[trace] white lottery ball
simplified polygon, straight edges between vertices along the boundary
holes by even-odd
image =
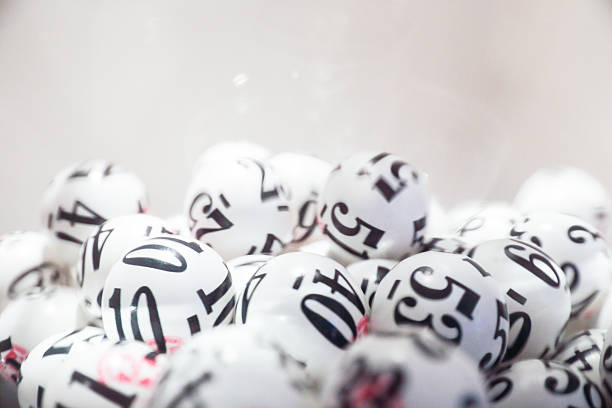
[[[311,372],[318,376],[325,371],[329,363],[340,356],[344,350],[367,330],[367,323],[365,299],[358,285],[350,276],[343,266],[331,259],[322,256],[300,252],[294,252],[281,255],[269,261],[252,276],[238,302],[236,310],[236,323],[261,328],[272,335],[290,355],[306,364]]]
[[[306,407],[309,401],[308,388],[309,381],[302,367],[279,347],[269,343],[255,331],[243,326],[227,326],[195,337],[174,355],[152,399],[152,408],[184,408],[193,407],[224,408],[228,407],[237,408],[265,407],[267,408]]]
[[[499,202],[494,202],[475,200],[468,200],[466,201],[461,201],[450,207],[446,213],[447,228],[445,232],[448,233],[454,233],[469,219],[488,206],[495,205]]]
[[[55,255],[59,262],[69,266],[77,262],[79,250],[82,244],[97,227],[109,218],[130,214],[145,212],[148,206],[148,202],[144,185],[138,177],[104,160],[91,160],[73,165],[60,171],[46,190],[42,210],[43,223],[53,236],[56,249]]]
[[[480,210],[469,218],[457,229],[456,234],[458,238],[473,246],[489,240],[504,238],[508,237],[508,232],[514,224],[522,218],[521,213],[509,204],[501,202],[493,202],[486,205]]]
[[[0,315],[0,374],[9,379],[16,381],[21,363],[25,360],[30,350],[43,340],[53,334],[64,331],[77,329],[78,296],[75,290],[71,288],[57,286],[48,288],[41,292],[22,296],[10,302]]]
[[[446,234],[449,229],[447,216],[444,209],[438,199],[437,200],[434,196],[430,196],[430,202],[428,212],[427,227],[427,231],[428,235],[433,235]]]
[[[188,237],[167,234],[144,240],[132,248],[112,268],[107,278],[102,295],[102,318],[105,331],[111,340],[140,340],[154,346],[161,352],[172,351],[194,334],[232,321],[235,296],[230,273],[220,256],[212,249]]]
[[[412,332],[427,326],[439,336],[457,345],[483,369],[489,369],[500,362],[506,350],[508,327],[508,318],[504,293],[488,271],[472,260],[462,255],[437,252],[424,252],[405,259],[395,266],[380,282],[372,305],[370,327],[373,332],[393,333]]]
[[[609,250],[599,231],[589,224],[574,216],[553,212],[535,212],[529,214],[511,229],[510,235],[518,239],[528,242],[539,247],[557,262],[564,272],[571,292],[572,302],[571,319],[581,319],[589,306],[608,291],[612,282],[612,260],[609,255]]]
[[[109,340],[96,343],[79,343],[74,345],[71,351],[48,383],[48,389],[45,393],[45,407],[77,407],[100,408],[122,407],[129,408],[143,408],[149,406],[151,396],[166,364],[166,356],[156,354],[151,347],[139,342],[129,342],[115,343]]]
[[[454,236],[435,236],[428,238],[424,245],[423,250],[424,252],[429,251],[444,252],[448,253],[461,254],[467,253],[472,246],[466,242]]]
[[[579,371],[595,384],[601,386],[602,382],[602,378],[600,374],[600,362],[606,336],[606,331],[602,329],[592,329],[577,333],[565,340],[557,349],[550,359],[568,365]]]
[[[508,340],[508,348],[504,361],[510,361],[532,358],[544,358],[555,350],[570,315],[571,307],[571,297],[564,273],[552,258],[535,246],[513,239],[500,239],[486,242],[470,250],[470,256],[487,270],[500,285],[505,293],[509,311],[510,329]]]
[[[488,407],[484,383],[477,366],[471,359],[459,350],[443,343],[427,331],[407,335],[387,336],[369,335],[354,344],[347,352],[329,376],[329,380],[323,391],[323,406],[327,408],[344,407],[348,408],[371,407],[437,407],[460,408],[464,407],[483,408]],[[436,392],[442,388],[444,392]]]
[[[204,150],[197,158],[194,167],[194,173],[198,173],[203,168],[212,163],[220,161],[240,159],[243,158],[249,158],[261,161],[267,160],[272,154],[268,149],[260,145],[245,140],[239,141],[220,142],[213,145]]]
[[[171,232],[181,235],[190,235],[189,220],[183,213],[179,213],[181,214],[176,214],[165,219],[164,223]]]
[[[68,283],[69,279],[67,273],[49,259],[48,255],[50,240],[46,234],[35,232],[14,232],[0,237],[0,293],[0,313],[9,301],[23,294],[37,292],[50,285],[58,283]]]
[[[103,330],[99,328],[88,327],[79,330],[64,332],[50,336],[41,342],[31,350],[26,359],[21,365],[20,374],[21,379],[18,385],[18,397],[20,406],[25,407],[41,407],[44,403],[44,395],[51,377],[54,377],[57,371],[74,345],[81,342],[96,342],[105,341],[105,335]]]
[[[307,244],[300,247],[299,250],[301,252],[311,253],[328,257],[333,257],[332,251],[331,244],[328,240],[319,240]],[[342,263],[341,261],[336,259],[338,261]]]
[[[510,408],[527,407],[550,408],[568,407],[603,408],[607,406],[598,387],[578,371],[571,367],[558,362],[530,359],[503,366],[487,380],[488,394],[492,408]]]
[[[576,216],[595,226],[600,231],[607,232],[612,207],[608,193],[602,184],[592,176],[583,170],[570,167],[562,167],[558,168],[541,169],[529,177],[522,185],[517,193],[514,202],[518,209],[525,213],[542,210],[554,211]]]
[[[220,161],[205,167],[191,182],[186,199],[186,215],[190,221],[191,234],[202,242],[211,246],[225,259],[229,259],[248,254],[274,254],[280,252],[291,239],[291,217],[289,197],[286,187],[282,184],[276,173],[268,166],[256,160],[243,158],[238,160]]]
[[[420,250],[426,231],[429,204],[428,177],[399,157],[386,153],[359,153],[340,163],[331,173],[323,191],[320,202],[320,215],[324,234],[332,244],[332,249],[349,263],[371,258],[399,259]]]
[[[226,264],[231,274],[233,286],[234,286],[236,295],[239,296],[243,291],[247,283],[256,271],[260,268],[273,257],[268,255],[246,255],[227,261]]]
[[[601,354],[599,362],[599,373],[602,385],[602,390],[609,404],[612,404],[612,328],[605,331],[605,340],[601,350]]]
[[[397,261],[384,259],[371,259],[354,263],[347,266],[346,269],[353,279],[359,286],[365,296],[368,312],[369,314],[373,299],[379,284],[387,274],[397,263]]]
[[[314,239],[321,239],[320,230],[317,225],[317,202],[333,167],[330,163],[310,155],[286,152],[272,156],[268,162],[277,173],[282,181],[291,190],[291,210],[293,218],[293,243],[302,244]]]
[[[76,279],[80,287],[80,291],[85,308],[93,318],[101,317],[100,304],[104,285],[111,268],[122,259],[126,252],[132,249],[145,238],[168,232],[162,219],[150,215],[140,214],[129,215],[112,218],[104,223],[84,242],[80,253]]]

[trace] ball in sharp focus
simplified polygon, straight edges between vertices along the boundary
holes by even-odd
[[[592,306],[597,304],[600,298],[606,294],[612,283],[612,260],[609,254],[609,249],[598,230],[593,226],[574,216],[553,212],[540,211],[528,214],[523,220],[515,225],[510,231],[510,235],[539,247],[557,262],[564,272],[571,292],[572,302],[571,318],[575,320],[584,320],[584,327],[593,327],[597,312]]]
[[[339,364],[333,368],[323,392],[323,406],[327,408],[343,407],[348,408],[373,407],[487,407],[487,400],[484,384],[476,364],[459,350],[441,342],[428,332],[422,332],[409,335],[386,336],[369,335],[354,344],[342,358]]]
[[[359,153],[342,162],[332,171],[324,188],[320,202],[320,214],[324,234],[332,244],[333,251],[345,264],[371,258],[399,259],[420,250],[426,230],[429,197],[427,176],[397,156],[386,153]]]
[[[102,296],[102,318],[105,331],[111,340],[140,340],[154,346],[161,352],[172,351],[193,335],[219,325],[227,324],[232,320],[235,301],[235,295],[230,273],[220,256],[212,249],[188,237],[167,234],[144,240],[125,253],[122,259],[113,266],[106,280]]]
[[[472,260],[462,255],[437,252],[424,252],[405,259],[395,266],[380,282],[372,305],[370,326],[373,332],[389,332],[394,333],[413,332],[426,327],[432,330],[440,337],[457,345],[483,369],[489,369],[500,362],[506,350],[509,323],[504,293],[489,272]]]
[[[312,407],[312,391],[313,383],[306,374],[302,366],[277,345],[269,342],[261,333],[244,326],[227,326],[202,335],[196,336],[174,355],[152,399],[152,408],[185,408],[192,407],[223,408],[227,407],[238,408],[264,407],[268,408],[303,407]]]
[[[291,239],[292,229],[289,196],[286,188],[272,169],[261,162],[251,159],[244,158],[235,160],[216,161],[200,170],[191,182],[186,198],[186,214],[189,219],[192,235],[202,242],[211,246],[225,259],[229,259],[248,254],[274,254],[280,252]]]
[[[70,166],[59,172],[48,187],[45,193],[42,211],[43,222],[53,237],[56,250],[54,254],[58,262],[69,267],[77,262],[79,250],[82,244],[97,227],[109,218],[125,215],[145,212],[148,207],[148,201],[144,185],[138,177],[104,160],[90,160]]]
[[[110,271],[114,264],[121,260],[123,256],[137,244],[148,236],[154,236],[168,231],[162,219],[144,214],[135,214],[112,218],[104,223],[84,242],[80,253],[76,279],[79,285],[84,307],[93,319],[101,317],[101,312],[100,308],[103,288]]]
[[[305,363],[310,371],[316,376],[323,375],[329,363],[340,356],[344,350],[367,330],[366,306],[364,297],[358,285],[350,276],[342,265],[331,259],[314,254],[294,252],[281,255],[269,261],[252,276],[238,302],[236,310],[236,323],[260,328],[270,334],[294,358]]]
[[[508,349],[505,356],[505,362],[531,358],[544,358],[554,351],[563,333],[571,313],[571,297],[564,273],[554,260],[537,247],[515,239],[501,239],[486,242],[477,246],[470,251],[470,256],[487,270],[500,285],[504,291],[509,312],[510,328],[508,339]]]
[[[489,399],[492,408],[506,408],[529,407],[548,408],[571,407],[607,407],[602,395],[597,385],[591,382],[577,370],[567,365],[558,362],[530,359],[503,366],[489,377],[487,386]]]

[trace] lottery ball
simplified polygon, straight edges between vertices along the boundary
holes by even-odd
[[[592,226],[576,217],[559,213],[542,211],[528,214],[523,220],[511,228],[510,235],[539,247],[555,260],[565,274],[572,298],[571,319],[581,319],[590,305],[605,294],[612,283],[612,260],[609,254],[609,250],[600,233]]]
[[[494,206],[503,205],[504,202],[473,200],[467,200],[465,201],[461,201],[450,207],[446,214],[446,224],[447,228],[445,233],[454,233],[463,226],[466,222],[468,220],[480,212],[487,207]]]
[[[605,408],[607,406],[597,385],[588,380],[585,376],[575,369],[562,363],[534,359],[530,359],[503,366],[488,379],[487,386],[490,403],[492,408],[506,408],[529,407],[548,408],[571,407]]]
[[[103,287],[111,268],[130,250],[137,244],[148,236],[153,236],[169,231],[165,228],[163,220],[153,216],[142,214],[134,214],[110,219],[104,223],[84,242],[80,253],[76,279],[79,285],[84,307],[93,318],[101,317],[100,307]]]
[[[319,240],[307,244],[300,247],[298,251],[320,255],[332,258],[333,256],[330,242],[326,240]],[[335,259],[337,261],[342,263],[341,260]]]
[[[224,408],[228,407],[237,408],[266,407],[267,408],[310,407],[312,383],[307,376],[302,366],[278,346],[269,342],[257,332],[243,326],[227,326],[202,335],[196,336],[174,355],[152,399],[152,408],[184,408],[193,407]]]
[[[110,218],[125,215],[145,212],[148,207],[148,202],[144,185],[138,177],[104,160],[91,160],[81,163],[75,164],[59,172],[45,192],[42,210],[44,224],[53,237],[57,261],[69,267],[77,262],[79,251],[82,244],[97,227]]]
[[[548,210],[576,216],[596,227],[599,231],[608,232],[611,205],[610,198],[604,186],[595,178],[583,170],[571,167],[558,167],[560,168],[541,169],[532,175],[524,182],[515,196],[514,203],[519,210],[526,213],[542,210]]]
[[[489,240],[505,238],[508,236],[508,232],[516,222],[522,218],[521,214],[514,208],[506,203],[498,202],[489,203],[469,218],[461,225],[456,232],[458,238],[472,246],[476,245]]]
[[[18,386],[18,397],[20,406],[25,407],[42,407],[44,403],[44,396],[45,392],[48,388],[48,382],[56,373],[59,368],[74,345],[81,342],[96,342],[105,341],[105,335],[103,329],[92,327],[84,327],[82,329],[55,334],[45,339],[32,349],[25,360],[21,365],[20,372],[20,380]]]
[[[323,392],[323,404],[324,408],[397,407],[488,407],[485,386],[476,364],[467,356],[458,349],[443,343],[428,332],[391,336],[369,335],[354,344],[342,357],[341,361],[332,371]],[[441,386],[444,392],[436,392]]]
[[[244,140],[240,141],[219,142],[207,148],[200,154],[196,160],[194,168],[194,173],[198,173],[203,168],[212,163],[220,161],[233,160],[244,158],[254,159],[260,161],[265,161],[272,156],[272,153],[266,148],[258,144]]]
[[[139,340],[156,347],[159,352],[173,351],[192,335],[219,325],[227,324],[232,320],[235,296],[230,273],[220,256],[212,249],[189,237],[163,234],[142,241],[131,248],[111,269],[105,283],[102,296],[102,317],[104,329],[111,340]]]
[[[272,156],[268,162],[291,192],[291,210],[293,218],[293,243],[302,244],[313,239],[321,239],[320,231],[317,227],[317,202],[333,166],[329,163],[313,156],[287,152]]]
[[[39,292],[49,285],[64,283],[68,283],[69,279],[66,273],[58,265],[53,263],[48,256],[50,241],[46,234],[35,232],[15,232],[0,236],[0,264],[2,271],[0,275],[0,313],[8,302],[23,294]]]
[[[467,253],[472,246],[466,242],[458,238],[451,236],[435,236],[427,239],[428,240],[424,243],[423,252],[430,251],[442,252],[458,254],[462,254]]]
[[[332,171],[324,188],[320,202],[320,218],[323,225],[323,233],[332,245],[333,251],[348,263],[371,258],[399,259],[420,250],[426,230],[429,201],[428,183],[426,175],[398,157],[387,153],[360,153],[344,161]]]
[[[348,265],[346,269],[356,283],[358,283],[365,297],[368,311],[369,314],[373,299],[377,288],[381,281],[387,274],[397,263],[398,261],[382,259],[370,259]]]
[[[186,215],[189,219],[191,232],[196,239],[213,247],[225,260],[248,254],[277,254],[291,240],[292,226],[289,197],[286,187],[281,183],[276,173],[268,166],[256,160],[243,158],[236,160],[217,162],[201,170],[190,185],[186,200]]]
[[[448,231],[448,220],[444,209],[438,199],[437,200],[434,196],[430,196],[429,207],[428,211],[427,228],[428,235],[434,235],[445,234],[450,231]]]
[[[599,371],[602,387],[601,387],[605,397],[607,400],[609,405],[612,405],[612,329],[604,331],[604,341],[601,347],[601,353],[599,361]],[[593,356],[591,361],[595,361]],[[598,346],[601,343],[597,343]]]
[[[600,362],[606,336],[606,331],[601,329],[592,329],[577,333],[565,340],[550,357],[550,359],[565,364],[574,368],[583,374],[591,381],[599,386],[602,384],[600,372]]]
[[[272,256],[266,255],[245,255],[231,260],[226,263],[232,277],[232,282],[235,289],[235,293],[239,296],[243,291],[247,283],[256,271],[272,258]]]
[[[504,294],[489,272],[471,259],[461,255],[438,252],[424,252],[404,259],[387,273],[378,286],[371,309],[370,328],[374,333],[397,333],[418,331],[424,327],[431,329],[440,337],[458,346],[483,369],[489,369],[500,362],[506,350],[509,322]]]
[[[367,330],[366,304],[363,294],[356,283],[342,265],[326,257],[302,252],[291,252],[271,259],[253,275],[247,284],[238,302],[236,312],[236,324],[253,326],[264,330],[276,339],[283,348],[296,359],[305,363],[310,371],[316,376],[322,375],[329,363],[340,356],[343,351]]]
[[[182,214],[176,214],[165,219],[164,223],[169,230],[173,233],[181,235],[190,235],[189,221],[185,215],[181,213]]]
[[[111,341],[93,343],[81,342],[74,345],[54,375],[50,378],[45,395],[45,406],[54,407],[75,407],[108,408],[112,407],[143,408],[149,406],[151,396],[160,377],[166,362],[165,356],[156,354],[151,347],[139,342],[129,342],[115,343]]]
[[[20,366],[30,352],[36,345],[49,336],[56,333],[77,328],[77,316],[78,298],[75,289],[57,286],[48,288],[41,292],[22,296],[10,302],[0,315],[0,375],[16,383],[18,377]]]
[[[502,287],[508,305],[510,328],[508,339],[508,348],[504,361],[512,361],[531,358],[544,358],[554,351],[562,334],[570,315],[571,307],[571,297],[564,273],[554,260],[536,246],[514,239],[500,239],[486,242],[470,250],[470,257],[484,267]]]

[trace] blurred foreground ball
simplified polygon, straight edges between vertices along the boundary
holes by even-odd
[[[276,174],[270,167],[256,160],[244,158],[236,160],[219,161],[205,167],[198,172],[189,187],[186,199],[186,214],[190,221],[190,228],[193,236],[202,242],[211,246],[226,260],[244,255],[257,253],[272,254],[279,253],[291,239],[292,224],[288,191]]]
[[[235,302],[235,295],[230,273],[220,256],[212,249],[188,237],[167,234],[141,241],[130,250],[112,267],[105,284],[102,296],[102,318],[105,331],[111,340],[138,340],[157,347],[158,352],[172,351],[193,335],[219,325],[227,324],[232,320]]]
[[[432,330],[440,337],[457,345],[483,369],[489,369],[500,362],[506,350],[509,324],[506,304],[503,291],[489,273],[474,261],[462,255],[437,252],[425,252],[407,258],[395,266],[381,281],[374,297],[371,314],[371,328],[374,332],[393,333],[414,332],[426,327]]]
[[[139,178],[104,160],[92,160],[70,166],[59,172],[48,187],[45,193],[42,214],[44,223],[54,238],[55,252],[58,262],[70,266],[77,262],[80,246],[98,226],[111,217],[145,212],[148,207],[148,202],[144,185]]]
[[[332,244],[332,250],[346,263],[372,258],[399,259],[404,256],[418,252],[422,244],[426,230],[429,199],[427,176],[397,156],[386,153],[359,153],[342,162],[331,173],[325,186],[320,202],[320,217],[323,224],[323,232]]]

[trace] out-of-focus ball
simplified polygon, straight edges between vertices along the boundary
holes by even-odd
[[[612,406],[612,328],[605,331],[604,337],[605,339],[603,346],[601,348],[601,353],[599,361],[599,374],[601,379],[602,389],[603,392],[609,405]]]
[[[612,327],[612,292],[608,292],[601,308],[600,312],[598,316],[596,327],[599,328],[606,329]]]
[[[182,214],[176,214],[165,219],[164,223],[169,230],[173,233],[180,235],[190,235],[189,220],[185,215],[181,213]]]
[[[188,237],[167,234],[144,240],[125,253],[122,259],[113,266],[107,278],[102,295],[102,318],[105,331],[111,340],[138,340],[157,347],[160,352],[172,351],[193,335],[219,325],[227,324],[232,320],[235,302],[235,295],[230,273],[220,256],[212,249]]]
[[[263,162],[270,158],[272,154],[268,149],[258,144],[244,140],[238,141],[220,142],[213,145],[204,150],[197,158],[194,167],[194,174],[196,174],[203,168],[212,163],[220,161],[234,160],[244,158],[254,159]]]
[[[96,343],[81,342],[74,345],[63,362],[48,383],[48,388],[45,392],[45,407],[73,407],[106,408],[114,407],[141,408],[150,406],[150,398],[167,362],[164,355],[157,355],[150,346],[137,342],[114,343],[110,340]]]
[[[25,407],[42,407],[44,403],[44,396],[45,392],[48,388],[48,383],[51,378],[55,376],[57,371],[74,345],[81,342],[99,342],[105,340],[105,335],[103,330],[99,328],[88,327],[79,330],[64,332],[50,336],[41,342],[31,350],[26,359],[21,365],[20,372],[20,380],[18,386],[18,397],[20,406]]]
[[[606,331],[601,329],[592,329],[577,333],[566,340],[560,345],[550,359],[562,363],[569,365],[579,371],[591,381],[599,386],[602,386],[602,378],[600,374],[600,361],[606,338]]]
[[[426,231],[429,197],[427,175],[419,171],[399,157],[386,153],[359,153],[344,161],[332,171],[324,188],[320,202],[320,217],[323,224],[323,232],[332,244],[332,250],[347,263],[372,258],[398,259],[417,252],[421,249]]]
[[[424,252],[405,259],[395,266],[380,282],[372,305],[370,327],[374,332],[391,333],[413,332],[424,327],[430,328],[440,337],[457,345],[472,358],[483,369],[489,369],[500,362],[506,350],[509,322],[504,294],[489,272],[474,261],[462,255],[437,252]]]
[[[226,262],[226,264],[232,276],[232,283],[235,289],[236,295],[240,295],[243,291],[247,283],[256,271],[264,265],[268,261],[274,257],[267,255],[245,255]]]
[[[321,238],[320,229],[317,228],[317,202],[333,166],[324,160],[309,155],[287,152],[273,155],[268,162],[277,173],[282,182],[291,190],[291,210],[293,218],[293,242],[300,245],[312,240]]]
[[[492,202],[476,200],[469,200],[465,201],[462,201],[450,207],[446,213],[447,229],[444,233],[455,233],[461,226],[465,224],[467,220],[474,216],[488,206],[495,205],[496,202]]]
[[[236,310],[236,323],[263,329],[279,342],[294,358],[305,363],[314,375],[318,376],[325,372],[329,363],[338,358],[344,350],[367,330],[366,306],[363,294],[356,283],[342,265],[326,257],[302,252],[294,252],[281,255],[269,261],[252,276],[238,302]]]
[[[39,292],[49,285],[60,283],[69,283],[69,278],[67,273],[49,259],[48,254],[50,240],[46,234],[35,232],[14,232],[0,236],[0,313],[8,302],[23,294]]]
[[[468,218],[456,231],[457,237],[473,246],[489,240],[500,239],[508,236],[508,232],[514,224],[522,218],[521,213],[509,204],[502,202],[492,202],[487,204],[481,209],[473,215]]]
[[[514,239],[501,239],[486,242],[472,249],[469,255],[489,272],[502,288],[508,305],[510,328],[508,339],[508,347],[504,361],[513,361],[531,358],[544,358],[554,351],[569,319],[571,308],[571,297],[564,273],[554,260],[539,248]]]
[[[71,288],[55,286],[48,288],[41,292],[22,296],[10,302],[0,315],[0,374],[13,382],[17,382],[20,366],[30,352],[36,345],[49,336],[56,333],[76,329],[77,321],[78,296],[75,290]]]
[[[487,387],[491,407],[502,408],[534,407],[543,408],[576,407],[603,408],[607,406],[599,388],[578,371],[570,366],[556,362],[530,359],[503,366],[495,373],[489,377]]]
[[[166,228],[162,219],[153,216],[142,214],[134,214],[110,219],[103,224],[84,242],[80,253],[76,279],[80,286],[80,291],[83,301],[84,307],[93,318],[101,317],[101,311],[100,307],[103,289],[107,277],[112,267],[130,250],[137,244],[147,237],[158,235],[165,232],[170,232]]]
[[[389,336],[371,335],[367,336],[353,345],[342,358],[340,362],[331,373],[323,392],[323,406],[327,408],[343,407],[348,408],[375,407],[478,407],[483,408],[488,407],[484,383],[477,366],[471,359],[459,350],[441,342],[428,332],[424,332],[408,335]],[[444,392],[437,392],[441,386]]]
[[[387,274],[397,263],[398,261],[382,259],[370,259],[351,264],[346,267],[348,272],[359,286],[365,296],[368,312],[369,314],[373,299],[379,284]]]
[[[471,246],[466,242],[458,238],[450,236],[438,236],[436,237],[431,237],[424,243],[423,252],[430,251],[442,252],[458,254],[462,254],[467,253]]]
[[[510,234],[518,239],[528,242],[539,247],[552,257],[565,273],[572,297],[572,319],[588,319],[585,313],[589,306],[608,291],[612,282],[612,260],[609,254],[609,250],[599,231],[577,217],[553,212],[535,212],[528,215],[511,229]]]
[[[219,161],[202,169],[191,182],[186,199],[186,214],[190,221],[191,234],[202,242],[211,246],[225,259],[229,259],[248,254],[277,254],[291,239],[292,225],[288,190],[280,181],[276,173],[268,166],[256,160],[244,158],[239,160]]]
[[[81,245],[98,226],[110,218],[125,215],[145,212],[149,206],[144,185],[138,177],[104,160],[91,160],[73,165],[60,171],[53,180],[45,192],[42,210],[43,222],[54,238],[54,256],[58,262],[68,267],[76,263]]]
[[[182,408],[193,407],[224,408],[228,407],[237,408],[266,407],[266,408],[311,407],[311,383],[302,366],[277,345],[271,344],[257,332],[241,326],[230,326],[216,329],[209,333],[196,336],[174,355],[152,399],[152,408]]]
[[[427,225],[427,236],[436,235],[440,235],[445,234],[449,232],[448,221],[445,211],[440,202],[432,195],[430,195],[430,199],[428,212]]]
[[[611,207],[610,197],[602,184],[592,176],[583,170],[571,167],[558,167],[560,168],[541,169],[529,177],[522,185],[516,195],[514,203],[518,209],[525,213],[543,210],[554,211],[576,216],[595,226],[599,231],[608,232]]]
[[[327,240],[318,240],[320,241],[315,241],[302,246],[299,249],[300,252],[303,252],[315,254],[333,258],[332,250],[331,247],[331,243]],[[335,259],[337,261],[341,263],[341,260]]]

